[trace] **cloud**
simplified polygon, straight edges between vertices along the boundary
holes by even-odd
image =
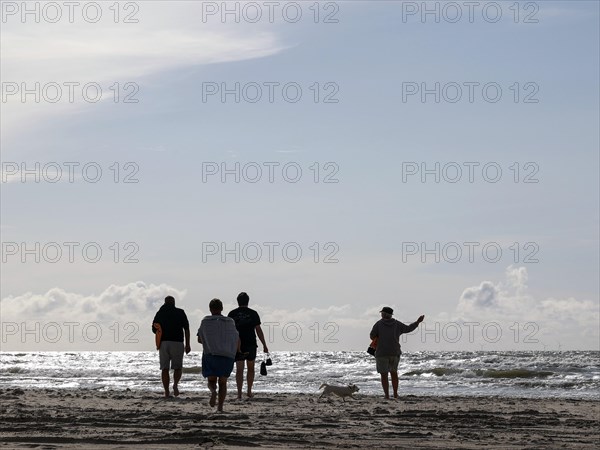
[[[77,350],[82,349],[105,350],[152,350],[152,335],[148,326],[167,294],[175,296],[178,306],[184,308],[189,319],[193,343],[196,330],[207,311],[208,301],[198,304],[186,300],[186,291],[165,284],[155,285],[139,281],[122,285],[110,285],[100,293],[87,295],[71,292],[57,287],[40,294],[30,292],[17,296],[10,296],[0,300],[3,350]],[[488,349],[542,350],[546,344],[551,348],[595,349],[598,345],[599,302],[569,298],[546,298],[538,301],[528,291],[527,284],[529,275],[525,267],[511,267],[507,269],[503,281],[483,281],[478,285],[465,288],[453,311],[426,317],[426,321],[412,334],[402,338],[402,344],[409,349],[429,350],[446,349],[479,349],[482,344]],[[396,310],[398,306],[393,304],[363,307],[350,304],[307,307],[297,306],[282,307],[257,304],[253,306],[261,316],[264,332],[271,350],[340,350],[361,349],[367,344],[369,331],[377,320],[382,306],[390,306]],[[76,347],[66,340],[66,321],[79,323],[77,338],[89,345]],[[102,329],[104,341],[99,342],[84,337],[83,326],[91,323]],[[57,322],[63,331],[63,339],[52,340],[52,329],[48,339],[44,327]],[[39,323],[37,342],[23,330],[35,330],[35,323]],[[115,337],[115,323],[120,329],[119,341]],[[135,336],[135,342],[123,341],[126,336]],[[494,337],[498,330],[503,339],[496,341]],[[458,327],[461,334],[460,340],[454,339]],[[486,330],[486,324],[498,324]],[[225,313],[235,306],[228,304]],[[124,328],[128,324],[134,324],[135,328]],[[193,351],[202,350],[196,346]]]
[[[311,308],[287,309],[264,307],[261,308],[263,316],[268,317],[270,321],[285,323],[286,322],[303,322],[307,323],[314,320],[328,320],[345,316],[351,313],[351,306],[346,304],[346,305],[337,306],[333,305],[326,308],[319,308],[315,307]]]
[[[164,284],[156,285],[139,281],[120,286],[112,285],[99,294],[86,295],[70,292],[58,287],[53,288],[42,294],[28,292],[22,295],[5,297],[0,300],[0,308],[2,324],[2,347],[8,351],[12,348],[32,350],[62,350],[77,345],[84,345],[86,349],[103,350],[109,349],[111,344],[117,344],[117,349],[124,350],[147,349],[151,337],[149,324],[167,295],[172,295],[178,300],[185,297],[186,292]],[[132,339],[124,343],[133,344],[142,343],[140,347],[134,348],[130,345],[123,347],[123,334],[118,333],[117,328],[121,331],[133,330]],[[93,327],[92,337],[84,330]],[[103,340],[96,340],[96,334],[102,336]],[[58,332],[61,338],[56,338]]]
[[[49,35],[27,34],[12,32],[3,33],[3,74],[6,81],[81,81],[120,81],[139,78],[160,71],[181,67],[244,60],[267,56],[282,50],[274,35],[270,33],[258,33],[251,36],[242,36],[224,31],[163,29],[165,30],[146,30],[124,31],[112,36],[105,36],[101,34],[77,33],[56,30]],[[18,96],[9,96],[9,100],[18,99]]]
[[[473,322],[492,322],[505,324],[508,330],[513,323],[531,323],[540,328],[540,337],[550,342],[569,342],[572,348],[597,348],[598,344],[600,317],[600,306],[598,301],[579,300],[572,297],[560,299],[552,298],[537,300],[529,293],[527,284],[529,276],[526,268],[509,266],[506,271],[504,281],[499,282],[483,281],[477,286],[469,287],[464,290],[454,312],[440,314],[444,319],[460,323]]]
[[[192,343],[202,317],[208,314],[207,305],[197,308],[184,301],[187,292],[165,284],[155,285],[139,281],[123,285],[111,285],[99,294],[86,295],[70,292],[57,287],[40,294],[30,292],[17,296],[10,296],[0,300],[0,308],[2,320],[2,343],[5,350],[96,350],[151,350],[153,341],[149,326],[155,313],[163,303],[166,295],[174,295],[178,305],[186,311],[190,324]],[[339,342],[347,342],[341,336],[351,335],[356,327],[369,329],[375,318],[358,316],[350,305],[291,309],[257,306],[263,322],[264,330],[274,349],[303,350],[326,345],[331,349]],[[69,323],[76,323],[73,342],[67,339],[72,327]],[[95,341],[96,329],[103,335],[102,340]],[[58,330],[62,335],[60,339],[54,339]],[[124,341],[126,334],[135,339]],[[116,327],[121,331],[117,336]]]
[[[149,284],[140,281],[121,286],[111,285],[99,294],[85,295],[69,292],[57,287],[49,290],[43,294],[36,294],[29,292],[19,296],[10,296],[0,300],[3,321],[40,320],[84,320],[105,322],[129,320],[136,321],[142,318],[153,316],[164,300],[165,296],[172,295],[180,299],[185,296],[185,292],[164,284],[159,285]]]
[[[492,308],[497,306],[498,298],[498,291],[494,285],[490,282],[485,281],[478,286],[465,289],[461,297],[459,305],[459,310],[467,310],[471,308]]]
[[[234,24],[198,24],[197,19],[200,15],[200,5],[189,2],[176,8],[156,2],[145,2],[137,24],[114,23],[111,19],[94,24],[70,22],[23,24],[16,19],[2,26],[0,41],[3,63],[0,69],[3,83],[17,83],[20,92],[23,82],[27,89],[33,89],[36,81],[40,83],[39,92],[44,93],[44,87],[51,82],[59,83],[63,91],[57,104],[45,101],[35,102],[30,94],[23,103],[19,92],[2,100],[2,118],[3,138],[12,137],[35,121],[50,115],[82,113],[96,104],[84,102],[81,90],[86,83],[95,82],[101,86],[104,100],[114,97],[110,87],[116,83],[134,82],[143,86],[144,78],[157,73],[187,67],[260,58],[279,53],[284,47],[273,29],[262,29],[258,26],[250,29]],[[69,102],[69,87],[62,85],[66,82],[81,83],[75,89],[74,103]],[[55,89],[50,89],[47,95],[52,98],[57,96]]]

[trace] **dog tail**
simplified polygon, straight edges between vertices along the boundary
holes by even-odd
[[[328,385],[326,384],[328,383],[323,383],[319,388],[319,390]]]

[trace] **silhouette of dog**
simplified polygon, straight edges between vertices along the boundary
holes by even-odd
[[[350,384],[347,386],[338,386],[330,385],[324,382],[319,389],[324,388],[322,393],[319,398],[319,399],[325,396],[329,396],[330,394],[334,394],[342,398],[345,403],[345,397],[349,397],[354,398],[352,394],[359,391],[359,389],[355,384]]]

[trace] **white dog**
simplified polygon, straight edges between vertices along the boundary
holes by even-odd
[[[354,398],[352,394],[359,391],[359,388],[355,384],[350,384],[347,386],[336,386],[328,385],[327,383],[323,383],[319,389],[324,388],[323,392],[319,398],[319,399],[324,396],[328,396],[333,393],[334,394],[341,397],[345,401],[345,397],[350,396],[348,397]]]

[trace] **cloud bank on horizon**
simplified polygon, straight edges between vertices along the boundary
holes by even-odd
[[[414,351],[447,349],[464,350],[502,350],[585,349],[598,350],[599,331],[597,327],[600,305],[589,300],[547,298],[539,300],[532,297],[527,290],[528,273],[525,267],[510,266],[506,269],[505,280],[494,282],[486,281],[465,289],[451,312],[422,311],[427,317],[420,329],[403,338],[403,343]],[[155,285],[139,281],[120,286],[112,285],[99,294],[85,295],[54,288],[42,294],[28,293],[16,297],[10,296],[0,300],[2,315],[2,342],[4,351],[74,349],[131,351],[152,349],[151,320],[167,295],[174,295],[178,306],[186,309],[193,337],[201,319],[208,313],[208,298],[204,302],[187,299],[187,291],[163,284]],[[382,304],[364,309],[348,304],[335,304],[309,308],[289,308],[266,306],[259,303],[250,305],[259,311],[271,350],[361,350],[373,323],[379,319],[379,311],[384,305],[396,308],[395,304]],[[226,313],[237,306],[234,301],[224,301]],[[124,338],[125,330],[129,330],[129,338]],[[104,336],[97,339],[98,332]]]

